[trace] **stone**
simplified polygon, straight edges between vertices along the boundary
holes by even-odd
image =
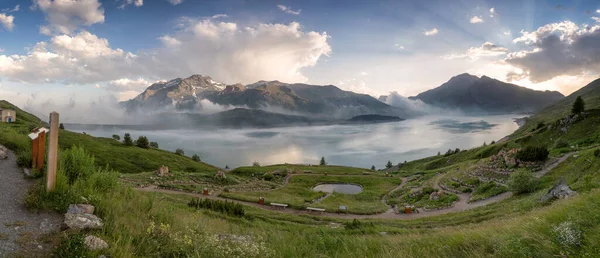
[[[68,228],[75,229],[98,229],[103,227],[103,223],[101,219],[94,215],[85,213],[74,214],[72,213],[65,213],[64,225]]]
[[[170,175],[169,174],[169,169],[168,167],[163,165],[163,166],[160,167],[157,171],[158,172],[156,172],[159,177],[166,176]]]
[[[225,179],[226,177],[225,172],[223,171],[218,171],[216,175],[215,174],[215,178],[220,178]]]
[[[107,243],[103,240],[100,238],[90,235],[89,235],[85,237],[84,242],[86,248],[93,251],[94,250],[100,250],[105,249],[109,247]]]
[[[76,214],[80,214],[84,213],[89,214],[93,214],[95,209],[96,208],[92,205],[86,204],[70,204],[68,208],[68,209],[67,213]]]
[[[0,146],[0,159],[7,159],[8,157],[8,149],[6,147],[2,146]]]
[[[433,192],[430,194],[430,198],[428,199],[433,200],[437,201],[443,194],[443,192],[441,191],[439,192]]]
[[[32,176],[31,169],[27,168],[23,168],[23,172],[25,176],[30,177]]]
[[[575,191],[571,190],[569,186],[568,186],[565,181],[563,177],[560,182],[548,191],[548,193],[543,196],[542,197],[540,201],[543,202],[548,202],[557,199],[564,199],[569,198],[576,195],[578,193]]]

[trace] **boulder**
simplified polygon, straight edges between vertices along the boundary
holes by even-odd
[[[2,146],[0,146],[0,159],[7,159],[8,157],[8,149],[6,147]]]
[[[164,166],[162,166],[157,170],[156,174],[160,177],[164,176],[168,176],[169,174],[169,169],[168,167],[163,165]]]
[[[91,205],[87,204],[70,204],[68,208],[68,209],[67,213],[76,214],[93,214],[95,209],[95,207]]]
[[[100,238],[90,235],[89,235],[85,237],[84,242],[85,245],[88,250],[100,250],[105,249],[109,247],[107,243],[103,240]]]
[[[224,179],[226,178],[225,172],[223,171],[218,171],[216,175],[215,174],[215,178]]]
[[[566,183],[563,177],[560,182],[548,191],[548,193],[543,196],[542,197],[540,201],[542,202],[546,202],[551,201],[557,199],[565,199],[573,196],[577,194],[577,192],[570,189],[570,188]]]
[[[75,229],[97,229],[103,227],[103,223],[101,219],[94,215],[85,213],[79,213],[75,214],[71,213],[65,213],[64,225],[68,228]]]

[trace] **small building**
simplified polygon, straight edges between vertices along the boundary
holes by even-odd
[[[16,112],[13,110],[4,109],[0,109],[0,122],[5,122],[9,123],[17,121],[16,120]]]

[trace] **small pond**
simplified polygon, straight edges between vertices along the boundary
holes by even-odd
[[[313,188],[313,191],[327,192],[329,193],[336,192],[344,194],[357,194],[363,191],[363,190],[362,186],[358,185],[351,184],[337,183],[334,183],[330,184],[322,184],[318,185]]]

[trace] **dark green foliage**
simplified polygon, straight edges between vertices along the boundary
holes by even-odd
[[[528,146],[523,149],[519,150],[516,155],[516,159],[520,160],[521,161],[543,161],[547,159],[549,154],[548,148],[544,147],[532,146]]]
[[[584,111],[585,111],[585,103],[581,96],[578,96],[573,104],[572,111],[573,114],[578,114]]]
[[[59,125],[59,129],[60,129],[64,130],[65,128],[63,123],[60,123]]]
[[[391,161],[388,161],[386,164],[386,168],[388,168],[388,169],[393,167],[393,165]]]
[[[536,190],[539,181],[535,177],[533,173],[526,170],[519,170],[512,173],[509,179],[508,184],[509,188],[516,194],[530,193]]]
[[[344,224],[344,228],[350,230],[359,230],[371,227],[374,227],[374,224],[371,222],[362,222],[356,219],[355,219],[351,222],[345,222]]]
[[[274,178],[275,177],[271,174],[265,174],[263,177],[264,180],[268,181],[272,181]]]
[[[176,149],[175,154],[182,156],[186,155],[185,154],[184,150],[182,149]]]
[[[156,142],[150,142],[149,144],[151,148],[153,148],[158,149],[159,147],[158,143]]]
[[[497,142],[493,141],[490,143],[492,145],[496,143]]]
[[[95,169],[95,162],[94,158],[89,155],[82,147],[77,146],[73,146],[71,149],[63,151],[60,156],[60,169],[64,172],[68,179],[69,184],[73,184],[76,180],[81,179],[86,179]]]
[[[206,209],[232,216],[243,217],[245,213],[243,205],[237,203],[217,200],[204,199],[196,198],[191,200],[188,204],[189,207],[200,209]]]
[[[124,135],[123,142],[126,146],[133,146],[133,141],[130,134],[129,133],[125,133]]]
[[[227,166],[226,164],[225,169],[229,169],[228,164]]]
[[[139,137],[136,142],[136,146],[141,147],[139,148],[144,148],[146,149],[150,147],[149,142],[147,138],[148,137],[143,136],[139,136]]]
[[[30,168],[32,164],[32,154],[30,150],[19,150],[16,157],[17,159],[17,165],[21,167]]]
[[[327,165],[327,162],[326,162],[324,157],[322,157],[320,161],[320,165],[323,166]]]
[[[431,187],[427,186],[425,186],[424,188],[423,186],[422,192],[427,195],[428,195],[436,191],[437,191],[437,190]]]
[[[600,157],[600,149],[596,149],[594,152],[594,156],[596,157]]]
[[[260,167],[260,166],[259,162],[254,162],[253,165],[253,167]]]
[[[201,160],[199,156],[200,155],[195,154],[192,156],[192,160],[196,161],[197,162],[201,162]]]
[[[371,170],[374,171],[376,170],[376,167],[373,165],[372,164]]]
[[[120,141],[120,136],[116,134],[113,134],[112,137],[114,140],[119,141]]]
[[[541,121],[539,122],[538,123],[535,130],[538,130],[544,127],[545,127],[545,123]]]
[[[187,167],[183,170],[186,172],[197,172],[197,171],[196,167]]]
[[[74,234],[65,237],[60,243],[52,252],[52,257],[61,258],[83,258],[90,257],[84,243],[84,234]]]
[[[568,148],[570,146],[568,141],[567,141],[563,139],[558,139],[560,140],[556,141],[554,148],[557,149],[564,148]]]

